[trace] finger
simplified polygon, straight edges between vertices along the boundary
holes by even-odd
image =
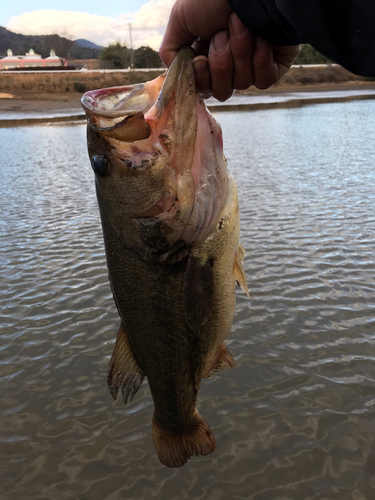
[[[274,62],[272,45],[260,37],[256,37],[255,46],[253,57],[253,65],[254,85],[260,89],[267,89],[279,80],[279,73],[277,64]]]
[[[204,56],[198,56],[193,60],[193,64],[195,73],[195,78],[197,89],[201,96],[206,99],[211,96],[211,76],[208,62],[208,58]]]
[[[201,38],[196,39],[192,45],[192,46],[195,51],[197,55],[202,55],[208,57],[209,50],[210,44],[210,39],[206,39],[202,40]]]
[[[198,36],[191,33],[188,27],[186,18],[184,14],[183,4],[181,1],[177,1],[172,8],[166,31],[159,49],[159,55],[168,68],[176,56],[179,49],[185,45],[191,45]]]
[[[203,39],[210,39],[213,33],[226,28],[228,24],[228,19],[233,10],[227,0],[176,0],[171,12],[170,17],[162,43],[159,49],[160,56],[167,66],[169,67],[181,47],[185,45],[191,45],[194,41],[200,37]]]
[[[278,67],[279,77],[281,78],[290,68],[296,58],[300,52],[301,48],[301,45],[287,46],[279,46],[273,45],[273,56],[274,60]]]
[[[243,90],[249,88],[253,83],[253,71],[252,67],[253,47],[253,37],[251,33],[235,14],[231,14],[229,24],[230,32],[230,45],[234,68],[234,73],[232,85],[234,89]]]
[[[224,101],[233,95],[233,88],[232,84],[233,76],[233,62],[230,47],[229,31],[219,31],[213,38],[210,46],[210,50],[208,59],[212,82],[212,95],[220,101]]]

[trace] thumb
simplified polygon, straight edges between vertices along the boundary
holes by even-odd
[[[166,30],[166,31],[159,49],[159,55],[168,68],[176,56],[179,49],[185,45],[191,45],[197,37],[199,35],[195,35],[188,29],[186,17],[185,18],[182,2],[178,1],[173,6]]]
[[[181,47],[185,45],[192,45],[194,41],[198,39],[210,41],[213,35],[218,31],[228,29],[229,16],[233,11],[227,0],[177,0],[173,6],[164,37],[161,45],[159,49],[159,54],[164,63],[169,67]]]

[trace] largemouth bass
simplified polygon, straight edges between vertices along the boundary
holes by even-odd
[[[235,181],[228,172],[224,156],[221,130],[196,91],[193,67],[194,51],[190,48],[182,48],[167,73],[148,83],[86,92],[81,101],[88,118],[88,151],[96,179],[96,189],[102,224],[110,283],[121,321],[108,372],[108,384],[114,400],[120,388],[125,404],[134,397],[146,375],[154,402],[152,432],[155,448],[160,461],[168,467],[181,467],[193,456],[209,454],[215,450],[215,440],[209,427],[196,408],[197,395],[201,380],[221,369],[234,368],[235,361],[223,343],[231,328],[235,307],[235,280],[248,294],[245,274],[242,267],[243,251],[239,244],[239,209]]]

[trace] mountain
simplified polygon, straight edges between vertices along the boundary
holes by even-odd
[[[75,44],[81,47],[93,49],[97,50],[101,50],[104,48],[88,40],[84,39],[78,39],[74,41]]]
[[[13,32],[0,25],[0,57],[6,56],[8,48],[12,50],[14,55],[23,55],[32,48],[36,53],[41,54],[44,58],[49,56],[50,50],[54,49],[59,57],[65,58],[84,59],[97,59],[103,47],[84,39],[79,39],[75,41],[56,35],[25,35]]]
[[[15,55],[22,55],[29,51],[31,47],[35,52],[42,55],[42,57],[48,57],[51,49],[54,49],[59,57],[67,57],[68,52],[74,42],[58,35],[25,35],[13,32],[0,25],[0,56],[7,56],[7,49],[11,49]]]

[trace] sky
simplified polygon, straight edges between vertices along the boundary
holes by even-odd
[[[132,25],[132,36],[133,48],[137,48],[142,45],[147,45],[157,50],[160,44],[169,16],[171,8],[175,0],[124,0],[120,1],[78,0],[56,0],[52,1],[38,0],[31,1],[18,0],[14,2],[4,2],[0,10],[0,24],[10,30],[18,33],[35,35],[44,34],[57,34],[73,39],[84,38],[100,45],[106,46],[111,43],[120,42],[130,47],[129,21]]]

